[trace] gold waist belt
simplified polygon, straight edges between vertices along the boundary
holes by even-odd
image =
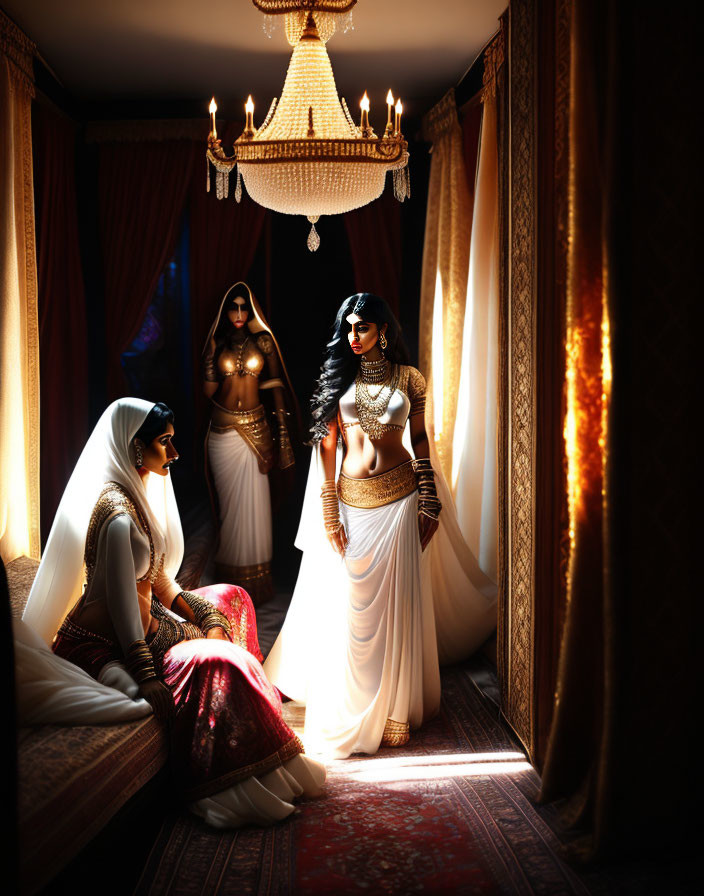
[[[339,499],[348,506],[366,509],[372,509],[392,503],[401,499],[412,493],[416,488],[416,478],[411,461],[407,462],[384,473],[364,479],[351,478],[341,472],[338,480],[337,487]]]
[[[217,433],[225,433],[234,429],[245,441],[256,456],[259,470],[262,474],[266,474],[272,468],[274,457],[274,445],[264,406],[260,405],[250,410],[239,411],[227,409],[213,402],[218,409],[228,414],[232,420],[231,424],[224,426],[211,424],[211,431]]]
[[[224,426],[211,425],[211,430],[215,432],[223,433],[237,427],[250,426],[263,423],[268,427],[265,408],[261,404],[254,408],[249,410],[231,410],[213,402],[216,408],[232,418],[232,423]]]

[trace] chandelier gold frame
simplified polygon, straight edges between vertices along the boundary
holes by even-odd
[[[401,104],[397,104],[394,124],[390,104],[387,125],[382,138],[376,135],[368,120],[369,103],[366,94],[361,104],[362,118],[359,127],[353,121],[344,98],[339,98],[324,43],[335,32],[335,19],[350,12],[358,0],[252,0],[254,6],[267,15],[286,15],[287,37],[294,48],[281,101],[275,98],[262,125],[255,130],[251,97],[246,105],[247,117],[244,131],[235,142],[232,155],[224,153],[215,128],[215,102],[211,104],[212,123],[207,145],[208,175],[207,187],[210,191],[210,165],[215,169],[216,195],[221,200],[229,194],[229,175],[235,169],[237,173],[235,197],[239,203],[242,193],[242,177],[252,198],[265,207],[284,213],[305,215],[312,224],[307,246],[314,252],[321,242],[314,226],[321,215],[344,213],[376,199],[383,191],[386,172],[393,171],[394,195],[401,202],[410,195],[408,172],[408,145],[400,130]],[[301,70],[310,76],[302,55],[309,51],[328,79],[328,91],[317,109],[300,98]],[[287,86],[294,66],[298,66],[291,79],[296,82],[287,95]],[[268,137],[271,132],[294,134],[290,137]],[[390,90],[386,102],[394,104]],[[267,175],[261,166],[270,166]],[[325,30],[322,39],[318,25]]]

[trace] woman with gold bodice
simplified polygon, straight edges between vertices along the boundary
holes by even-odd
[[[186,591],[174,579],[183,557],[183,538],[169,470],[178,455],[174,446],[173,413],[164,405],[126,398],[113,403],[101,417],[80,458],[62,500],[22,619],[59,656],[104,684],[149,701],[158,719],[168,723],[170,759],[175,787],[191,809],[215,827],[237,827],[246,823],[270,824],[291,814],[295,796],[318,793],[325,776],[319,764],[302,756],[302,744],[282,718],[280,695],[263,674],[253,605],[244,588],[227,584]]]
[[[438,711],[440,698],[439,662],[460,660],[481,645],[495,626],[495,587],[482,573],[459,532],[451,497],[438,468],[425,428],[425,379],[409,364],[398,323],[383,299],[360,293],[346,300],[339,310],[312,405],[314,453],[297,544],[304,552],[296,588],[284,626],[265,664],[265,672],[284,694],[306,705],[305,743],[310,747],[341,759],[355,752],[375,753],[381,745],[403,745],[412,731]]]
[[[220,524],[220,538],[215,560],[216,578],[245,586],[257,604],[271,595],[272,528],[268,476],[276,458],[275,446],[262,398],[272,396],[276,422],[279,467],[286,470],[294,461],[286,420],[288,413],[286,405],[295,409],[295,399],[277,343],[250,289],[242,282],[229,289],[221,303],[203,352],[203,389],[211,404],[211,418],[206,443],[206,466]]]

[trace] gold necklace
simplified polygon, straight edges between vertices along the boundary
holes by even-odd
[[[389,365],[385,357],[375,361],[368,361],[365,356],[362,356],[360,366],[360,374],[363,381],[368,384],[383,384],[388,378]]]
[[[389,428],[388,424],[380,424],[379,419],[386,411],[391,397],[398,386],[399,378],[399,365],[393,365],[385,382],[382,383],[378,393],[374,397],[370,394],[367,382],[364,381],[361,367],[355,381],[355,403],[358,417],[362,430],[372,438],[380,438]]]

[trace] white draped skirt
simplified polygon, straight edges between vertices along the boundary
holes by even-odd
[[[481,571],[458,530],[452,499],[441,477],[436,477],[443,506],[439,528],[425,552],[421,552],[417,516],[417,491],[394,503],[373,509],[362,509],[340,504],[340,515],[350,541],[344,559],[335,554],[325,537],[319,493],[320,472],[314,456],[297,544],[304,551],[297,582],[284,626],[265,663],[265,672],[286,696],[306,705],[304,740],[307,750],[342,759],[356,752],[375,753],[379,748],[387,719],[410,725],[411,731],[438,712],[440,701],[439,663],[462,659],[481,646],[496,625],[496,588]]]
[[[208,438],[208,458],[219,505],[220,521],[220,540],[215,562],[226,566],[240,567],[269,562],[272,557],[272,533],[271,510],[268,477],[260,472],[255,454],[234,428],[223,433],[210,432]]]

